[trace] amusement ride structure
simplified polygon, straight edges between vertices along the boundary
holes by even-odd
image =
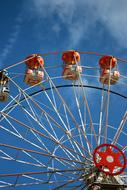
[[[15,188],[16,190],[22,188],[24,189],[29,188],[56,190],[62,189],[81,190],[127,190],[127,108],[127,78],[125,70],[127,71],[127,61],[116,57],[112,55],[106,55],[93,52],[83,52],[72,50],[68,50],[63,52],[56,52],[44,54],[33,54],[29,56],[24,60],[4,68],[0,72],[0,105],[1,109],[0,114],[0,133],[1,137],[0,142],[0,189],[8,189]]]

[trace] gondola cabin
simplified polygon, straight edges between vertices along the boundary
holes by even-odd
[[[44,65],[44,61],[42,57],[40,55],[36,54],[33,54],[27,57],[25,62],[27,67],[26,69],[24,81],[25,83],[31,86],[38,84],[42,81],[44,77],[44,73],[43,69]]]
[[[100,60],[99,59],[99,63],[100,69],[112,69],[116,67],[117,63],[117,59],[115,57],[111,56],[107,56],[109,55],[105,56],[102,56]]]
[[[25,83],[31,86],[41,83],[42,79],[43,81],[44,76],[44,72],[39,70],[35,70],[34,68],[34,70],[30,69],[27,69],[25,75],[25,80],[24,78]]]
[[[62,56],[62,60],[64,64],[70,65],[74,65],[80,61],[80,55],[77,51],[71,50],[67,50],[69,51],[63,52]]]
[[[39,69],[39,68],[44,66],[44,59],[38,54],[33,54],[29,56],[25,59],[25,64],[26,64],[28,68],[34,70],[35,68],[35,70]]]
[[[3,70],[4,71],[0,71],[0,101],[3,102],[7,101],[9,96],[9,89],[8,82],[9,80],[7,71]]]
[[[120,75],[119,71],[111,71],[108,69],[104,69],[101,74],[100,77],[100,82],[105,85],[113,85],[117,83],[120,77]]]
[[[64,79],[71,80],[78,80],[80,75],[82,72],[82,67],[77,65],[69,65],[64,67],[62,75]]]

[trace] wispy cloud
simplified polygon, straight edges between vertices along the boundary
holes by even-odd
[[[104,28],[113,38],[117,40],[117,41],[121,47],[126,47],[126,43],[125,42],[127,38],[127,12],[126,14],[127,1],[125,0],[117,0],[119,1],[111,0],[106,1],[104,0],[84,0],[86,1],[80,0],[77,1],[73,0],[39,0],[32,0],[32,2],[31,6],[34,6],[34,10],[38,15],[41,19],[47,18],[45,19],[51,18],[52,15],[56,15],[59,20],[59,22],[53,24],[53,25],[49,27],[57,33],[61,31],[61,25],[62,23],[67,30],[68,32],[68,39],[69,37],[68,43],[74,46],[78,45],[81,39],[88,37],[90,31],[99,23],[100,23],[102,27],[102,31]]]
[[[16,19],[15,21],[15,25],[13,27],[12,32],[7,40],[7,42],[5,42],[5,44],[0,56],[0,67],[2,67],[4,63],[5,60],[11,51],[17,39],[18,35],[20,31],[22,20],[22,18],[20,14]]]
[[[125,42],[127,38],[127,11],[126,13],[127,2],[126,0],[120,1],[121,0],[116,1],[112,0],[104,1],[106,0],[98,0],[95,2],[94,0],[93,7],[94,8],[95,8],[97,15],[97,20],[98,20],[105,26],[113,37],[118,41],[121,46],[126,47],[127,47],[125,43]]]

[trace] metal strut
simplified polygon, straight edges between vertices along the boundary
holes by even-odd
[[[127,184],[124,184],[124,183],[120,177],[118,176],[107,175],[102,172],[97,171],[99,170],[94,169],[93,173],[89,174],[89,177],[87,179],[87,185],[89,186],[88,190],[127,190]]]

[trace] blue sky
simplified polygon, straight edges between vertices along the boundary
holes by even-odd
[[[127,59],[127,15],[126,11],[127,5],[127,0],[80,0],[19,0],[0,0],[0,21],[1,25],[0,29],[1,33],[0,40],[0,69],[2,69],[25,59],[29,55],[33,53],[61,52],[70,49],[75,49],[82,52],[84,51],[97,52],[104,54],[109,54],[123,59]],[[109,113],[109,120],[113,126],[118,127],[126,110],[126,100],[113,95],[111,98],[111,102],[114,107],[110,107],[111,116]],[[87,93],[89,105],[91,109],[92,116],[95,123],[99,120],[100,112],[95,113],[95,107],[98,111],[100,108],[100,99],[101,95],[100,92],[94,92],[88,89]],[[40,104],[51,116],[56,117],[56,121],[60,122],[60,125],[64,127],[62,120],[64,118],[62,115],[65,111],[64,106],[58,105],[57,106],[62,106],[61,121],[59,115],[52,111],[53,108],[46,95],[37,95],[35,98]],[[6,134],[6,129],[3,133],[1,142],[6,143],[5,136],[8,140],[8,144],[17,145],[17,146],[40,151],[40,149],[37,149],[30,144],[25,143],[13,136]],[[74,108],[73,102],[74,94],[71,89],[63,90],[59,90],[65,99],[65,101],[71,105],[72,113]],[[81,55],[81,65],[93,66],[97,67],[98,57],[92,57]],[[126,79],[121,77],[120,81],[121,83],[111,88],[112,90],[126,94]],[[62,55],[49,56],[45,58],[47,66],[61,64],[59,57]],[[4,172],[8,171],[11,173],[12,167],[14,172],[22,172],[22,166],[16,163],[17,169],[14,163],[8,163],[7,167],[2,168]],[[39,123],[38,125],[34,119],[32,124],[30,116],[22,115],[21,121],[33,127],[35,125],[37,130],[41,131]],[[32,107],[31,111],[27,101],[22,103],[23,106],[30,111],[30,114],[33,114],[32,109],[43,118],[39,109],[29,101]],[[7,125],[8,121],[3,121],[2,125],[7,126],[8,130],[17,131],[22,134],[27,132],[17,125],[16,126],[16,130],[12,129],[11,126]],[[119,63],[118,68],[122,75],[126,76],[127,70],[127,63]],[[98,78],[95,80],[83,77],[83,81],[85,84],[98,85],[100,86]],[[11,117],[15,113],[15,118],[19,119],[19,115],[24,113],[18,105],[15,110],[10,113]],[[22,89],[29,87],[23,83],[23,78],[19,77],[13,78]],[[24,64],[14,68],[14,72],[24,75],[25,70]],[[19,93],[14,84],[10,84],[10,90],[14,98]],[[125,140],[124,143],[122,137],[126,138],[127,132],[125,128],[126,124],[123,130],[125,133],[121,138],[121,135],[119,141],[123,146],[127,145]],[[49,74],[60,76],[59,71],[62,72],[62,67],[53,71],[49,70]],[[76,93],[79,99],[82,103],[82,90],[76,89]],[[39,146],[38,138],[37,140],[30,130],[30,135],[28,135],[28,139],[33,139]],[[66,156],[58,147],[55,154]],[[77,108],[74,112],[77,116],[78,120],[81,118]],[[58,85],[66,83],[63,79],[58,79]],[[51,153],[53,148],[49,144],[48,139],[46,142],[47,148],[51,149]],[[56,94],[56,104],[60,104],[61,100]],[[62,133],[59,129],[55,129],[60,139]],[[42,160],[37,154],[37,159],[46,164],[46,159]],[[113,134],[109,133],[109,138],[113,138],[115,134],[114,128]],[[54,100],[51,92],[47,92],[52,101]],[[26,171],[31,171],[30,166],[26,166]],[[11,77],[14,76],[13,69],[10,70]],[[79,140],[75,130],[74,134],[77,141]],[[24,159],[29,160],[31,158],[26,157],[21,153]],[[48,127],[48,121],[44,120],[44,124]],[[92,72],[88,70],[85,74],[93,74]],[[99,76],[99,72],[94,71],[95,75]],[[36,167],[32,167],[32,171],[36,171]],[[31,93],[33,89],[30,89],[26,92]],[[72,125],[72,118],[68,120]],[[34,89],[41,90],[40,86]],[[35,186],[27,189],[33,190]],[[91,136],[90,142],[94,141]],[[46,130],[42,132],[47,135]],[[84,111],[81,107],[81,114]],[[42,189],[41,184],[38,188]],[[5,104],[0,105],[3,108]],[[22,94],[21,99],[25,96]],[[72,92],[73,94],[73,98],[71,98]],[[52,129],[48,129],[52,133]],[[39,169],[37,167],[37,171],[41,171]],[[11,123],[15,125],[14,121]],[[124,85],[121,85],[123,81]],[[48,189],[51,190],[50,186]],[[86,142],[84,142],[86,147]],[[16,189],[21,189],[17,187]]]
[[[1,67],[22,60],[25,56],[34,52],[39,52],[58,51],[76,48],[74,49],[89,51],[97,51],[121,56],[126,57],[127,20],[126,13],[126,0],[120,1],[115,2],[114,0],[105,1],[105,0],[90,1],[86,0],[85,1],[79,0],[80,1],[70,0],[69,1],[63,0],[49,0],[45,1],[41,0],[27,0],[15,1],[17,0],[7,1],[1,0],[0,5],[0,10],[1,36],[1,41],[0,46],[1,54],[0,63]]]

